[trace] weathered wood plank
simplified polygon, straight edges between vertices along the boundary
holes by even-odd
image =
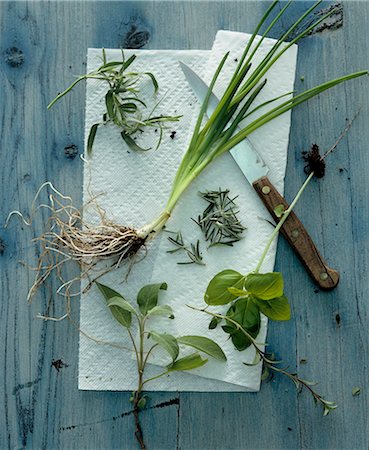
[[[333,293],[318,293],[287,245],[280,240],[277,265],[285,275],[288,294],[293,303],[294,319],[287,324],[270,324],[268,341],[277,354],[306,378],[320,380],[321,392],[339,403],[340,408],[324,420],[307,395],[298,396],[288,380],[279,379],[264,385],[259,394],[155,393],[151,395],[151,408],[142,414],[143,425],[152,449],[232,449],[255,448],[368,449],[368,394],[366,389],[369,345],[366,329],[368,306],[365,295],[368,282],[368,129],[367,125],[369,97],[366,80],[359,80],[336,89],[294,111],[286,183],[286,195],[289,200],[304,178],[301,151],[315,141],[324,149],[329,147],[360,105],[361,111],[349,134],[327,161],[327,176],[310,186],[296,210],[330,264],[342,272],[341,284]],[[84,91],[81,87],[48,113],[45,108],[49,100],[76,75],[83,72],[87,47],[117,47],[121,45],[143,45],[147,48],[210,48],[217,28],[251,31],[268,2],[219,1],[215,2],[146,2],[0,2],[1,49],[0,111],[1,153],[0,176],[0,223],[14,209],[27,210],[39,185],[49,179],[62,191],[71,194],[77,203],[81,202],[82,166],[78,158],[67,158],[66,153],[73,154],[74,144],[81,152],[83,135]],[[82,392],[77,391],[77,366],[78,332],[69,322],[43,322],[35,318],[37,313],[46,311],[50,294],[48,290],[41,291],[31,306],[24,302],[32,278],[19,261],[35,261],[35,251],[29,240],[41,231],[47,214],[41,212],[35,219],[33,228],[21,230],[16,220],[5,230],[0,230],[1,338],[5,345],[0,360],[4,369],[0,393],[0,402],[5,405],[5,417],[0,423],[0,448],[135,448],[132,417],[129,413],[128,393]],[[346,2],[344,6],[343,28],[328,30],[307,38],[301,43],[296,86],[299,90],[340,74],[367,67],[369,59],[368,19],[369,5],[364,2]],[[310,3],[296,1],[289,16],[290,21]],[[362,386],[362,394],[356,398],[351,395],[352,386]],[[58,369],[51,363],[59,360],[68,365]],[[62,313],[62,306],[55,305],[53,314]],[[305,365],[298,363],[302,357],[308,359]],[[73,313],[78,318],[78,304]]]

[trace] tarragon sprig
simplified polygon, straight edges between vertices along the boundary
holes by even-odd
[[[157,149],[162,140],[163,130],[168,122],[177,122],[181,116],[159,115],[153,115],[160,101],[150,112],[146,112],[148,108],[146,103],[140,94],[140,89],[139,82],[144,77],[148,78],[152,84],[155,96],[159,88],[158,81],[152,72],[136,72],[127,70],[136,59],[136,55],[132,55],[126,60],[122,49],[122,60],[118,61],[107,61],[105,49],[102,49],[102,65],[89,73],[78,77],[67,89],[62,92],[46,107],[49,108],[61,98],[71,91],[76,84],[83,80],[90,79],[96,79],[107,83],[109,88],[105,95],[105,104],[106,110],[102,117],[102,122],[96,123],[91,126],[87,142],[87,153],[91,154],[98,127],[107,123],[112,123],[120,129],[121,136],[131,150],[136,151],[146,151],[152,148],[144,148],[138,145],[133,135],[147,127],[153,127],[160,130],[159,136],[156,147]]]

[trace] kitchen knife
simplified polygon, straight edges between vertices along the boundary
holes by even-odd
[[[311,238],[294,212],[291,212],[281,228],[282,233],[301,260],[312,279],[323,289],[329,290],[337,286],[339,279],[339,274],[336,270],[329,268],[326,262],[320,254]],[[280,219],[276,213],[276,208],[280,209],[280,205],[283,205],[283,210],[287,209],[289,205],[276,189],[267,177],[269,170],[267,166],[252,145],[247,138],[230,150],[231,155],[270,213],[277,223]],[[203,103],[208,91],[208,86],[191,68],[184,63],[180,62],[181,69],[199,101]],[[210,117],[219,103],[218,99],[213,92],[210,96],[206,114]]]

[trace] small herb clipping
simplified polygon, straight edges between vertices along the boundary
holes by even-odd
[[[200,227],[205,237],[205,240],[210,242],[210,246],[221,245],[226,245],[231,246],[242,238],[242,235],[246,228],[242,224],[237,216],[239,212],[235,201],[238,196],[231,198],[229,195],[229,190],[222,190],[220,187],[218,191],[209,191],[200,193],[201,197],[208,202],[208,205],[201,215],[198,216],[197,220],[193,219]]]
[[[145,127],[153,127],[160,130],[159,136],[156,147],[157,149],[162,141],[163,131],[167,123],[173,122],[177,122],[181,116],[159,115],[153,115],[160,102],[150,111],[149,111],[145,101],[140,94],[140,82],[143,78],[147,78],[153,87],[153,95],[157,94],[159,87],[157,80],[153,73],[149,72],[136,72],[127,70],[136,59],[136,55],[133,55],[126,60],[122,49],[122,61],[107,61],[105,49],[102,49],[102,60],[103,64],[95,70],[87,74],[80,76],[64,91],[57,96],[48,106],[49,108],[57,101],[73,89],[73,87],[82,80],[91,79],[96,79],[105,82],[109,88],[105,95],[105,104],[106,110],[102,117],[102,122],[93,124],[90,130],[87,143],[87,153],[91,154],[98,127],[103,124],[112,123],[117,126],[120,131],[122,138],[131,150],[136,151],[146,151],[152,148],[143,148],[136,143],[134,136],[138,131],[142,132]]]
[[[172,232],[168,231],[170,233],[174,233],[175,237],[168,236],[169,241],[175,248],[166,252],[172,254],[181,251],[185,252],[188,258],[188,261],[177,262],[177,264],[181,265],[196,264],[201,265],[205,265],[200,249],[200,243],[198,239],[195,244],[191,243],[190,245],[185,244],[181,231],[176,232]]]
[[[176,371],[186,371],[198,368],[207,363],[208,359],[203,356],[204,354],[220,361],[226,361],[226,355],[217,343],[206,337],[189,335],[176,337],[162,331],[148,330],[148,323],[153,316],[161,316],[174,319],[173,309],[168,305],[158,305],[160,292],[167,289],[167,283],[150,284],[143,287],[138,293],[135,308],[119,293],[106,285],[96,282],[99,289],[116,321],[125,328],[130,338],[137,363],[138,386],[136,391],[132,393],[130,400],[134,406],[133,412],[135,419],[135,435],[142,449],[146,448],[140,423],[139,413],[146,405],[148,396],[142,393],[145,385],[150,382]],[[162,348],[170,355],[171,361],[163,371],[150,378],[144,378],[146,365],[151,354],[157,346]],[[196,349],[192,353],[181,357],[181,345]],[[135,325],[138,329],[138,338],[134,338],[135,333],[131,330]]]
[[[361,388],[359,387],[353,387],[352,390],[352,396],[359,396],[361,393]]]

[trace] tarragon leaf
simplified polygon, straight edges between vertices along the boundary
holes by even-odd
[[[95,138],[98,126],[99,126],[99,123],[97,123],[92,125],[90,130],[87,142],[87,154],[90,155],[92,154],[93,145]]]
[[[144,148],[138,145],[133,138],[130,137],[126,132],[122,131],[121,134],[122,138],[131,150],[137,152],[143,152],[151,150],[151,147],[147,148]]]
[[[156,94],[159,88],[158,82],[157,81],[154,75],[150,72],[144,72],[144,74],[148,76],[151,80],[154,87],[154,91]]]
[[[105,102],[107,110],[108,115],[110,119],[114,120],[115,116],[114,109],[114,101],[113,92],[110,90],[106,93],[105,98]]]

